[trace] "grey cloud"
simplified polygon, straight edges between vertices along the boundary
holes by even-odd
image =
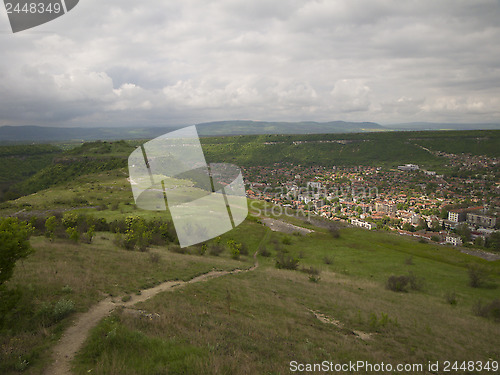
[[[3,54],[0,64],[0,124],[119,125],[178,124],[234,118],[272,120],[359,120],[385,122],[418,121],[499,121],[500,51],[499,3],[493,0],[385,1],[353,0],[349,1],[297,0],[284,2],[223,0],[217,1],[191,0],[180,2],[113,0],[106,1],[82,0],[69,15],[30,31],[12,35],[5,17],[0,17],[0,44]]]

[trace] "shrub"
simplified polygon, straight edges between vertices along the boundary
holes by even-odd
[[[50,239],[53,240],[55,236],[55,232],[58,225],[59,224],[55,216],[51,216],[45,220],[45,236]]]
[[[388,279],[386,284],[386,288],[393,291],[398,292],[408,292],[407,287],[409,282],[409,278],[408,277],[403,275],[399,276],[391,275]]]
[[[286,236],[284,237],[283,237],[281,242],[285,245],[291,245],[292,243],[292,239],[290,237]]]
[[[249,253],[248,247],[246,243],[241,243],[240,252],[241,255],[247,256]]]
[[[70,240],[76,243],[79,241],[80,235],[77,229],[73,227],[70,227],[66,229],[66,232]]]
[[[419,291],[424,289],[424,279],[413,274],[413,272],[409,272],[408,278],[410,289]]]
[[[278,252],[277,254],[275,267],[279,269],[283,269],[296,270],[298,266],[299,260],[299,259],[291,257],[291,256],[286,254],[283,252]]]
[[[175,253],[182,254],[186,254],[186,249],[182,248],[178,245],[177,244],[173,244],[168,247],[168,250],[173,252]]]
[[[241,244],[237,243],[233,240],[228,240],[227,242],[231,256],[232,259],[239,259],[240,255],[240,252]]]
[[[268,250],[267,249],[265,245],[261,245],[259,248],[259,254],[264,257],[269,257],[271,256],[271,252]]]
[[[74,311],[74,301],[62,299],[58,301],[54,307],[53,313],[53,317],[55,321],[56,322],[60,321]]]
[[[209,247],[209,251],[208,249],[209,254],[214,256],[218,256],[224,251],[224,247],[222,244],[218,243],[212,243]]]
[[[93,226],[91,226],[86,233],[82,234],[81,238],[83,242],[90,244],[95,236],[95,227]]]
[[[500,322],[500,299],[497,298],[488,304],[484,304],[479,299],[473,306],[473,313],[477,316],[485,317],[486,318],[490,318],[497,322]]]
[[[333,238],[340,238],[340,232],[338,228],[334,225],[330,225],[328,228],[328,230],[330,234]]]
[[[478,288],[482,286],[486,280],[487,278],[487,273],[484,267],[480,265],[476,264],[469,264],[468,266],[469,286],[473,287],[474,288]]]
[[[445,299],[448,304],[452,305],[456,305],[458,301],[457,300],[457,296],[455,292],[447,292],[445,295]]]
[[[29,238],[31,234],[31,227],[24,222],[19,222],[18,218],[8,218],[4,219],[0,219],[0,287],[12,276],[16,261],[26,257],[33,251],[29,243]]]
[[[413,258],[413,256],[410,256],[405,259],[405,264],[408,265],[414,265]]]
[[[317,283],[320,281],[320,277],[317,275],[309,275],[309,278],[308,278],[310,282]]]

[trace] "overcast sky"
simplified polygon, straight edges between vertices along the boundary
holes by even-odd
[[[292,121],[313,120],[373,121],[383,124],[420,121],[445,122],[500,122],[500,0],[291,0],[281,1],[259,0],[189,0],[169,1],[147,0],[80,0],[79,5],[66,15],[39,27],[15,34],[11,32],[5,8],[0,9],[0,125],[105,126],[139,126],[182,125],[219,120],[239,119]]]

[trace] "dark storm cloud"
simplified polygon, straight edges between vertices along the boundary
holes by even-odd
[[[0,46],[2,53],[0,64],[0,124],[135,125],[185,124],[222,119],[302,120],[361,120],[382,122],[417,121],[434,121],[487,122],[500,120],[500,28],[498,24],[500,9],[499,1],[367,1],[315,1],[297,0],[284,2],[223,0],[219,1],[190,0],[179,2],[112,0],[107,1],[83,0],[71,13],[41,27],[17,34],[11,34],[6,15],[0,16]]]

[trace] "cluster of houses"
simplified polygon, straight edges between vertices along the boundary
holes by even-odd
[[[492,233],[497,225],[497,212],[493,213],[484,206],[480,206],[450,210],[447,218],[441,218],[444,209],[457,203],[457,197],[446,192],[445,187],[447,183],[434,172],[422,170],[417,164],[400,165],[396,172],[383,171],[379,168],[361,167],[328,170],[319,166],[297,174],[297,167],[283,168],[283,175],[264,169],[257,169],[256,177],[260,175],[264,180],[273,178],[276,183],[246,181],[248,185],[247,197],[257,199],[262,199],[281,206],[303,211],[333,220],[345,221],[352,225],[371,230],[383,226],[402,234],[420,237],[442,243],[462,245],[462,237],[455,233],[458,226],[467,225],[470,231],[472,241],[478,237],[486,238]],[[430,181],[445,193],[437,193],[426,194],[425,189]],[[420,187],[420,193],[408,190],[411,179],[417,180],[416,186]],[[384,181],[390,181],[387,187],[380,191],[372,183],[382,186]],[[419,183],[424,175],[427,183]],[[415,178],[419,173],[421,177]]]

